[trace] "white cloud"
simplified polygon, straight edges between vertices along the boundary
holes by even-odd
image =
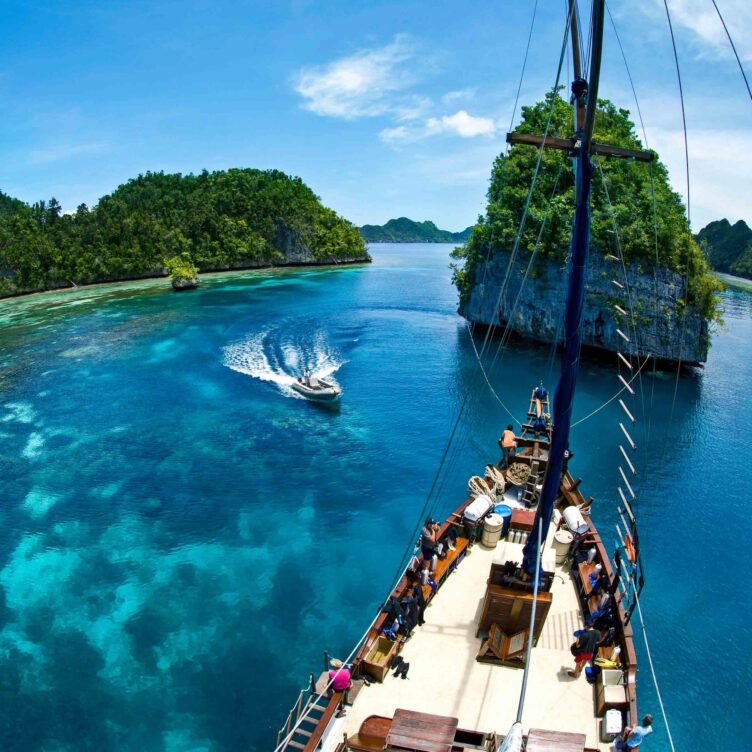
[[[726,217],[733,221],[742,218],[749,221],[749,198],[752,169],[752,133],[743,129],[724,129],[696,130],[689,131],[690,183],[692,227],[695,233],[710,221]],[[650,129],[649,134],[651,144],[657,151],[669,170],[672,186],[686,199],[686,187],[683,132],[679,130]],[[713,149],[708,149],[709,142],[714,144]]]
[[[460,110],[452,115],[444,116],[439,119],[433,117],[426,123],[429,131],[440,133],[445,132],[454,133],[464,138],[473,138],[479,136],[493,136],[496,132],[496,126],[491,118],[472,116],[464,110]]]
[[[416,131],[407,127],[407,126],[402,125],[392,128],[385,128],[379,133],[379,137],[386,143],[393,144],[399,142],[403,142],[412,140],[416,140],[413,135]]]
[[[452,104],[459,101],[466,100],[466,101],[474,99],[477,91],[475,88],[465,88],[465,89],[450,91],[446,93],[442,96],[442,102],[445,104]]]
[[[692,32],[694,52],[700,57],[733,57],[733,52],[715,8],[710,0],[671,0],[669,8],[674,26],[682,27]],[[748,32],[752,27],[752,4],[747,0],[724,0],[720,7],[740,57],[744,61],[752,61],[752,36]],[[644,13],[659,23],[666,23],[664,4],[655,0],[644,0],[639,6]]]
[[[453,114],[429,118],[423,122],[383,129],[379,135],[382,141],[393,146],[420,141],[438,135],[448,135],[459,136],[466,139],[478,137],[492,137],[496,134],[497,128],[493,120],[489,118],[470,115],[464,109]]]
[[[306,108],[319,115],[344,118],[348,120],[391,112],[409,120],[415,102],[409,98],[405,101],[395,101],[395,96],[409,87],[414,81],[414,75],[404,64],[415,57],[414,46],[409,36],[399,33],[387,46],[363,50],[323,65],[304,68],[295,77],[294,88],[304,99]]]

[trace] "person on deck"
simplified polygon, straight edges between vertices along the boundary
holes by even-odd
[[[601,638],[601,633],[597,630],[593,628],[592,624],[586,624],[585,628],[579,632],[575,645],[574,653],[575,661],[575,671],[568,671],[569,676],[576,678],[579,677],[586,663],[591,662],[597,650],[597,646]]]
[[[516,437],[515,436],[513,427],[510,423],[502,434],[500,439],[505,467],[509,467],[510,459],[514,454],[517,447]]]
[[[644,716],[640,725],[632,728],[627,727],[624,732],[621,739],[616,740],[615,749],[620,750],[627,750],[639,748],[644,738],[653,732],[652,724],[653,718],[648,714]]]
[[[340,692],[349,689],[352,685],[351,674],[348,668],[343,665],[342,661],[335,659],[331,659],[330,664],[329,679],[331,683],[331,690],[334,692]]]
[[[423,555],[424,561],[430,561],[434,554],[436,545],[438,532],[440,527],[432,518],[428,518],[426,521],[421,533],[421,550]]]

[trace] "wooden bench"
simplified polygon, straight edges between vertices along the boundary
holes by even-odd
[[[347,742],[349,749],[367,752],[371,750],[384,750],[386,741],[392,722],[391,718],[375,715],[370,715],[362,723],[357,733],[348,738]]]
[[[449,550],[446,558],[438,560],[437,566],[432,578],[436,584],[436,589],[437,593],[446,578],[456,566],[459,561],[464,555],[469,543],[469,539],[465,538],[458,538],[455,545],[455,551]],[[422,585],[422,590],[426,604],[433,597],[430,585]]]
[[[535,729],[530,729],[525,748],[527,752],[585,752],[586,735],[582,734]]]

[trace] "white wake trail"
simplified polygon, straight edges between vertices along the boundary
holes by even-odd
[[[233,370],[260,380],[273,383],[288,397],[304,398],[289,387],[308,369],[315,378],[325,378],[338,386],[333,374],[345,363],[330,346],[323,331],[318,331],[310,344],[287,341],[279,342],[275,330],[267,329],[223,348],[223,364]]]

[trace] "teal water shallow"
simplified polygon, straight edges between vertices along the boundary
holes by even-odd
[[[267,271],[209,276],[197,292],[173,294],[162,279],[0,301],[0,750],[268,750],[308,671],[320,669],[322,649],[344,656],[372,618],[409,540],[463,396],[472,390],[461,432],[462,450],[452,454],[435,513],[446,514],[463,498],[467,478],[497,457],[495,439],[508,417],[483,381],[449,281],[448,246],[376,245],[373,264],[349,268]],[[639,514],[647,579],[643,600],[651,646],[677,749],[740,751],[752,747],[745,711],[752,705],[748,583],[752,456],[748,431],[752,421],[752,295],[735,289],[724,294],[726,327],[717,334],[706,368],[681,375],[645,375],[635,406],[638,416]],[[611,405],[574,429],[572,469],[595,501],[595,519],[607,538],[615,522],[619,408]],[[522,414],[532,383],[554,380],[550,348],[513,345],[490,370],[497,392],[515,414]],[[305,367],[335,379],[344,391],[338,412],[296,398],[286,385]],[[576,414],[585,416],[616,391],[615,373],[608,364],[586,361],[581,374]],[[649,750],[669,749],[639,635],[641,709],[658,718]]]

